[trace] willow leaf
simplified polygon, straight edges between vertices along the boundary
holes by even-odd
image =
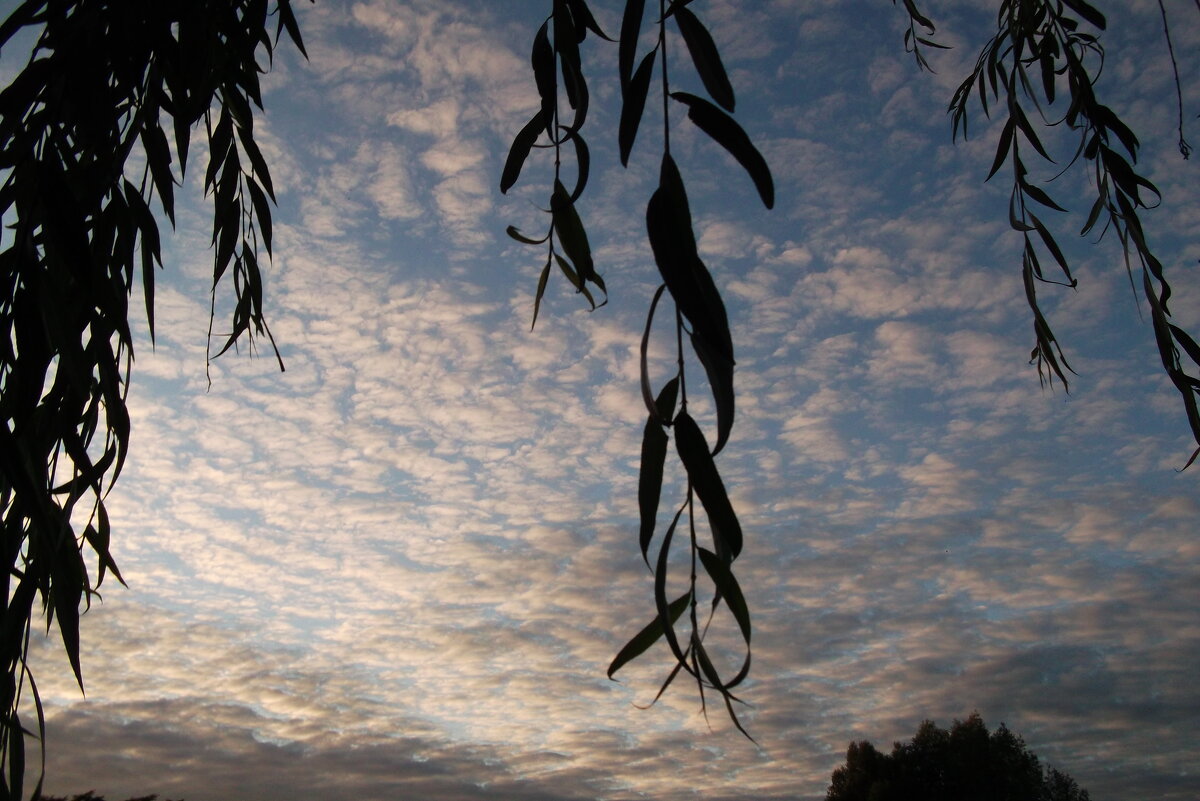
[[[644,13],[644,0],[627,0],[623,14],[618,55],[619,73],[622,91],[624,92],[632,76],[637,44],[640,35],[641,25]]]
[[[708,31],[695,14],[685,7],[675,8],[674,16],[697,71],[707,91],[718,104],[730,113],[734,112],[735,102],[734,92],[714,41]]]
[[[661,617],[656,617],[626,644],[612,661],[607,670],[607,676],[611,679],[613,675],[625,665],[642,654],[663,636],[665,628]],[[691,597],[690,591],[671,602],[667,608],[669,622],[672,626],[687,608]]]
[[[621,113],[618,132],[620,159],[623,166],[628,166],[628,161],[644,111],[657,50],[652,50],[643,59],[623,93]]]
[[[774,206],[774,184],[768,165],[742,128],[726,113],[710,102],[692,94],[674,91],[669,97],[689,107],[688,116],[698,127],[729,152],[748,172],[765,206],[769,209]]]
[[[546,126],[543,111],[539,110],[518,133],[513,141],[502,172],[500,187],[501,193],[506,193],[516,182],[527,158],[540,133]]]
[[[678,453],[686,469],[690,481],[700,499],[712,529],[716,552],[723,557],[731,560],[741,553],[743,540],[741,528],[702,432],[692,418],[684,411],[674,420],[675,440]]]

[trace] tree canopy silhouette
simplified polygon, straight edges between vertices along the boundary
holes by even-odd
[[[847,749],[846,764],[834,770],[825,801],[1030,801],[1089,801],[1089,795],[1070,776],[1051,767],[1043,768],[1036,755],[1027,748],[1022,738],[1008,730],[1003,723],[993,732],[989,733],[977,711],[964,720],[956,720],[949,730],[939,728],[931,719],[923,721],[910,742],[894,744],[891,754],[880,753],[869,741],[852,742]]]
[[[0,497],[4,553],[0,656],[6,676],[0,687],[0,800],[22,796],[25,761],[21,698],[27,687],[44,734],[37,688],[26,661],[31,627],[39,615],[58,627],[71,668],[82,687],[78,620],[109,573],[120,581],[104,499],[129,455],[130,419],[125,403],[134,352],[128,305],[139,286],[153,339],[155,272],[161,265],[160,217],[174,223],[174,187],[182,181],[194,137],[208,146],[203,186],[213,205],[210,356],[263,337],[275,348],[266,320],[260,259],[272,253],[273,180],[254,136],[254,110],[262,108],[260,81],[283,34],[305,53],[292,0],[22,0],[0,27],[0,52],[10,55],[23,35],[35,41],[28,63],[0,94],[0,212],[5,218],[0,295]],[[738,729],[733,690],[750,674],[751,620],[733,569],[745,538],[715,460],[733,433],[735,345],[718,283],[698,253],[682,166],[671,152],[671,107],[733,157],[769,209],[776,193],[769,166],[735,117],[735,92],[700,2],[663,0],[648,15],[645,0],[626,0],[615,37],[605,32],[585,0],[545,0],[548,13],[535,29],[529,61],[540,108],[517,132],[498,180],[502,192],[517,184],[526,161],[538,151],[553,154],[554,178],[547,192],[548,227],[540,236],[509,228],[508,235],[545,253],[532,312],[535,323],[548,280],[557,268],[592,309],[605,303],[607,288],[586,236],[585,192],[592,164],[584,133],[590,105],[588,47],[615,61],[620,104],[615,135],[622,165],[627,164],[646,115],[657,119],[658,177],[645,209],[646,231],[662,283],[649,299],[639,367],[646,412],[637,500],[640,518],[637,545],[654,576],[648,622],[611,661],[609,676],[664,638],[674,659],[659,695],[680,675],[690,676],[700,693],[717,692]],[[1021,236],[1020,269],[1035,331],[1031,359],[1043,381],[1067,383],[1071,368],[1038,299],[1042,284],[1077,284],[1045,210],[1063,210],[1033,173],[1050,163],[1050,138],[1070,140],[1075,158],[1052,172],[1086,171],[1095,194],[1082,232],[1112,232],[1121,245],[1132,282],[1138,270],[1163,367],[1183,398],[1186,419],[1200,447],[1200,347],[1169,315],[1171,288],[1139,215],[1158,201],[1158,191],[1137,167],[1138,137],[1099,96],[1105,16],[1086,0],[997,0],[996,31],[949,103],[952,136],[965,135],[978,111],[1004,119],[987,179],[1006,174],[1011,184],[1009,223]],[[935,25],[914,0],[903,0],[904,46],[923,70],[937,41]],[[733,677],[723,675],[704,638],[720,609],[742,645]],[[676,90],[667,69],[669,48],[685,53],[708,97]],[[664,473],[672,441],[687,487],[660,518]],[[687,403],[696,391],[695,365],[713,393],[713,419],[694,419]],[[656,317],[673,345],[670,365],[650,365],[648,355]],[[691,559],[685,580],[668,581],[669,556],[681,547]],[[228,306],[230,329],[213,340],[212,319]],[[1180,151],[1188,153],[1180,106]],[[647,28],[654,43],[641,53]]]

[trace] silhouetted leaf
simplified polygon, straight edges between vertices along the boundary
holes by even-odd
[[[263,239],[264,245],[269,256],[272,252],[272,219],[270,206],[264,192],[253,178],[246,178],[246,185],[250,196],[256,222]]]
[[[88,525],[85,530],[85,538],[97,555],[99,563],[99,573],[96,584],[102,584],[106,570],[111,571],[121,584],[127,586],[110,552],[110,534],[111,530],[108,516],[104,504],[97,504],[95,525]]]
[[[252,134],[248,128],[238,128],[237,132],[244,153],[249,157],[254,177],[272,200],[275,200],[273,184],[268,167]]]
[[[691,337],[693,347],[706,372],[712,391],[717,414],[717,426],[718,436],[713,451],[714,456],[722,450],[728,440],[734,420],[735,396],[733,379],[734,369],[734,362],[728,355],[712,345],[708,340],[694,331]]]
[[[670,98],[689,106],[688,117],[702,130],[723,147],[746,169],[753,181],[765,206],[769,209],[774,206],[774,188],[770,170],[762,156],[754,146],[745,132],[732,118],[716,106],[700,97],[682,92],[672,92]]]
[[[670,551],[673,538],[680,519],[688,504],[684,503],[677,511],[663,536],[654,570],[654,599],[660,622],[669,619],[672,623],[677,616],[672,617],[670,606],[667,601],[666,584]],[[673,625],[665,625],[662,630],[666,640],[677,661],[687,667],[685,654],[681,647]]]
[[[547,285],[548,279],[551,269],[551,261],[548,259],[540,275],[536,290],[535,299],[535,305],[531,327],[531,331],[535,327],[542,299]]]
[[[563,256],[554,251],[553,256],[561,270],[575,289],[577,293],[583,294],[588,301],[592,310],[596,309],[596,304],[594,298],[577,272],[567,260]]]
[[[556,232],[566,254],[578,271],[581,278],[586,281],[595,279],[595,271],[589,242],[581,220],[572,202],[561,183],[556,181],[551,201],[551,208]]]
[[[500,185],[500,191],[505,194],[517,181],[521,170],[531,150],[542,130],[547,127],[543,111],[539,110],[518,133],[513,141],[503,169]]]
[[[696,16],[686,7],[677,7],[674,12],[674,16],[697,71],[706,89],[715,101],[726,110],[733,113],[735,105],[734,91],[730,83],[716,46],[709,32]]]
[[[693,419],[685,412],[681,412],[674,421],[676,447],[691,482],[704,508],[713,532],[716,553],[724,558],[733,559],[741,553],[743,539],[740,526],[712,457],[703,434]]]
[[[633,74],[633,67],[644,11],[644,0],[626,0],[622,21],[619,46],[619,74],[623,95]]]
[[[574,204],[582,194],[588,181],[590,169],[590,152],[584,139],[576,132],[568,133],[568,138],[576,147],[577,178],[576,185],[569,198],[570,202]]]
[[[590,30],[606,41],[614,41],[602,31],[584,0],[567,0],[572,14],[575,19],[580,41],[583,41],[586,30]]]
[[[23,782],[25,770],[25,734],[18,713],[14,710],[2,724],[11,728],[7,735],[8,745],[7,762],[8,774],[7,789],[11,788],[11,794],[10,798],[14,801],[21,801],[23,794]]]
[[[1005,162],[1013,140],[1015,128],[1015,121],[1010,117],[1003,128],[999,138],[996,154],[985,181],[990,180]]]
[[[936,29],[932,22],[920,12],[915,4],[914,0],[904,0],[904,5],[911,18],[930,32],[934,32]]]
[[[1100,191],[1090,211],[1087,219],[1080,231],[1081,236],[1086,235],[1094,227],[1105,207],[1105,191]],[[1106,187],[1106,183],[1101,183],[1102,190]]]
[[[1045,149],[1035,131],[1020,106],[1013,103],[1010,107],[1010,120],[1015,121],[1016,126],[1024,134],[1025,138],[1035,149],[1042,158],[1054,164],[1054,162]]]
[[[507,235],[511,238],[519,242],[526,244],[535,245],[544,244],[548,239],[550,235],[549,233],[545,236],[539,239],[533,239],[521,233],[515,226],[509,225],[506,230]]]
[[[642,654],[663,636],[664,626],[661,617],[656,617],[626,644],[612,661],[607,669],[607,676],[611,679],[614,674],[625,665]],[[690,591],[670,603],[668,607],[668,615],[669,625],[673,625],[688,607],[692,595]]]
[[[1104,15],[1084,0],[1063,0],[1064,4],[1076,12],[1088,22],[1097,28],[1103,30],[1106,28],[1106,21]]]
[[[1090,111],[1090,116],[1093,122],[1097,127],[1108,131],[1116,135],[1132,159],[1136,159],[1140,143],[1136,136],[1128,126],[1109,108],[1103,105],[1096,105]]]
[[[286,29],[289,36],[297,48],[307,60],[308,55],[304,47],[301,33],[291,6],[291,0],[279,0],[278,4],[279,22],[279,30]],[[278,39],[279,31],[277,30],[276,38]]]
[[[1195,363],[1200,365],[1200,348],[1192,337],[1184,330],[1172,324],[1168,326],[1174,338],[1185,351],[1190,359]]]
[[[174,178],[171,171],[171,160],[168,142],[161,128],[157,125],[152,125],[143,130],[142,139],[150,172],[164,210],[173,225],[175,224],[173,199]]]
[[[637,481],[637,505],[641,515],[641,523],[638,539],[642,549],[642,557],[648,568],[650,564],[649,552],[650,542],[654,536],[654,525],[659,512],[659,501],[662,491],[662,466],[666,462],[667,450],[667,437],[663,421],[670,421],[679,386],[679,378],[673,378],[663,387],[655,404],[658,414],[647,417],[646,426],[642,433],[642,462]]]
[[[647,205],[647,225],[651,247],[659,270],[679,309],[691,323],[696,334],[704,338],[708,346],[724,353],[729,361],[733,362],[733,349],[726,311],[719,293],[707,269],[697,254],[686,192],[674,160],[665,154],[660,172],[660,184]]]
[[[583,82],[580,53],[578,47],[579,40],[568,5],[563,2],[556,2],[553,9],[554,29],[554,48],[562,65],[563,85],[570,108],[577,108],[580,101],[580,93]]]
[[[1071,282],[1073,287],[1076,283],[1072,277],[1068,264],[1063,254],[1056,241],[1049,232],[1041,221],[1034,215],[1030,213],[1030,218],[1036,231],[1039,235],[1047,249],[1058,264],[1061,270]]]
[[[738,624],[745,642],[749,645],[751,638],[751,626],[748,606],[739,585],[728,564],[722,558],[700,546],[698,553],[702,564],[719,592],[719,597],[724,600]]]
[[[240,221],[241,209],[240,202],[235,199],[227,207],[217,209],[221,215],[218,228],[213,233],[218,236],[217,247],[214,260],[214,273],[213,284],[218,283],[228,267],[240,234]]]
[[[1022,184],[1022,190],[1026,196],[1045,206],[1056,210],[1065,212],[1066,210],[1057,204],[1045,191],[1034,185],[1028,184]]]
[[[67,656],[78,685],[82,690],[83,686],[80,658],[79,619],[79,606],[83,591],[82,567],[80,553],[73,547],[62,547],[52,558],[53,587],[51,593],[54,612]]]
[[[628,166],[628,161],[644,111],[645,104],[652,75],[654,62],[657,52],[657,48],[646,55],[624,91],[618,133],[620,159],[623,166]]]
[[[756,742],[742,725],[737,717],[732,705],[733,701],[739,700],[729,690],[730,684],[723,682],[701,642],[695,641],[693,645],[695,656],[701,671],[715,689],[719,691],[725,704],[729,718],[743,735],[752,742]]]
[[[641,391],[646,409],[651,416],[663,420],[651,389],[647,359],[649,338],[656,308],[666,287],[665,283],[660,285],[652,297],[640,346],[640,381]]]
[[[548,23],[543,23],[535,36],[531,54],[531,63],[538,92],[541,99],[541,118],[549,135],[554,136],[552,128],[557,100],[557,85],[554,52],[548,36]]]

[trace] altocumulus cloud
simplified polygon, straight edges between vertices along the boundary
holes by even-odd
[[[972,54],[982,4],[962,4],[944,18],[950,50],[933,76],[915,74],[889,3],[867,13],[840,3],[706,3],[739,91],[739,115],[772,164],[780,188],[778,209],[765,215],[733,161],[683,128],[677,143],[706,255],[727,298],[738,347],[739,420],[721,466],[749,537],[741,577],[755,615],[755,663],[746,719],[761,748],[736,737],[716,714],[711,734],[683,684],[645,713],[662,674],[657,664],[631,665],[621,685],[602,678],[609,658],[654,613],[635,534],[640,417],[635,361],[645,305],[656,280],[640,226],[656,142],[648,125],[625,175],[607,138],[591,138],[597,173],[584,207],[613,303],[589,315],[560,281],[548,291],[536,332],[528,332],[538,256],[502,237],[505,225],[540,226],[537,167],[507,201],[494,192],[508,139],[537,105],[526,54],[542,3],[322,2],[302,14],[311,63],[284,54],[268,81],[264,131],[281,200],[267,294],[287,373],[266,357],[223,356],[204,379],[206,212],[197,202],[182,212],[158,308],[158,344],[139,350],[132,396],[135,453],[111,500],[118,558],[131,589],[109,588],[84,623],[86,698],[79,697],[51,640],[36,655],[48,708],[50,791],[224,799],[788,798],[820,796],[849,739],[903,739],[924,716],[945,724],[974,710],[1021,733],[1040,756],[1072,773],[1098,799],[1188,797],[1199,764],[1184,731],[1200,710],[1192,669],[1199,659],[1194,475],[1172,472],[1188,451],[1178,403],[1157,373],[1113,244],[1070,246],[1084,285],[1049,304],[1079,377],[1070,394],[1037,389],[1004,188],[980,185],[991,156],[986,124],[952,149],[942,106]],[[1181,288],[1174,307],[1186,322],[1200,315],[1189,288],[1197,185],[1172,157],[1172,120],[1112,78],[1140,75],[1144,97],[1172,97],[1169,69],[1134,71],[1157,47],[1154,4],[1143,2],[1103,85],[1115,109],[1133,113],[1168,204],[1150,223]],[[614,85],[596,73],[596,120],[611,124]],[[606,30],[620,26],[613,9],[597,6]],[[654,342],[652,359],[670,359],[669,343]]]

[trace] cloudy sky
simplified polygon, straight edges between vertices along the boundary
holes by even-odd
[[[738,356],[738,423],[719,462],[747,536],[738,572],[754,617],[754,665],[743,720],[759,745],[740,737],[717,708],[708,725],[685,683],[645,711],[670,663],[656,650],[609,682],[604,669],[625,640],[653,616],[652,581],[637,550],[637,468],[643,419],[636,354],[656,275],[643,227],[660,151],[657,121],[644,127],[628,171],[616,162],[616,48],[591,38],[593,178],[582,207],[611,302],[593,313],[554,275],[535,331],[529,330],[541,251],[508,240],[504,227],[544,228],[545,168],[532,168],[508,197],[497,190],[507,145],[537,104],[527,51],[550,2],[327,0],[298,8],[310,62],[281,47],[258,128],[281,200],[266,294],[286,373],[265,353],[222,356],[205,379],[209,219],[194,171],[159,285],[156,349],[142,336],[131,395],[134,454],[110,500],[115,554],[130,588],[111,586],[83,621],[85,696],[80,696],[54,636],[38,648],[35,667],[47,710],[49,791],[257,801],[276,799],[819,799],[851,739],[888,747],[930,717],[945,726],[977,709],[991,728],[1004,721],[1044,760],[1074,775],[1096,800],[1195,798],[1200,767],[1193,736],[1200,716],[1200,562],[1196,470],[1177,472],[1192,450],[1179,398],[1165,377],[1114,241],[1081,240],[1084,177],[1070,175],[1058,191],[1072,215],[1048,213],[1081,279],[1078,290],[1041,291],[1077,377],[1068,393],[1039,389],[1020,277],[1020,238],[1007,228],[1005,174],[984,185],[999,128],[977,118],[969,142],[952,145],[945,105],[994,23],[990,0],[929,3],[948,51],[930,54],[937,74],[919,73],[901,43],[905,17],[884,0],[709,0],[692,5],[715,33],[738,93],[739,117],[773,167],[779,201],[767,213],[738,165],[679,121],[673,145],[691,195],[701,250],[727,299]],[[1143,137],[1146,169],[1166,201],[1144,219],[1175,282],[1177,319],[1197,330],[1200,181],[1176,151],[1174,91],[1156,2],[1108,2],[1110,56],[1098,91]],[[1200,109],[1200,21],[1189,3],[1171,4],[1189,109]],[[621,3],[595,2],[596,17],[615,36]],[[697,91],[699,81],[678,63],[677,87]]]

